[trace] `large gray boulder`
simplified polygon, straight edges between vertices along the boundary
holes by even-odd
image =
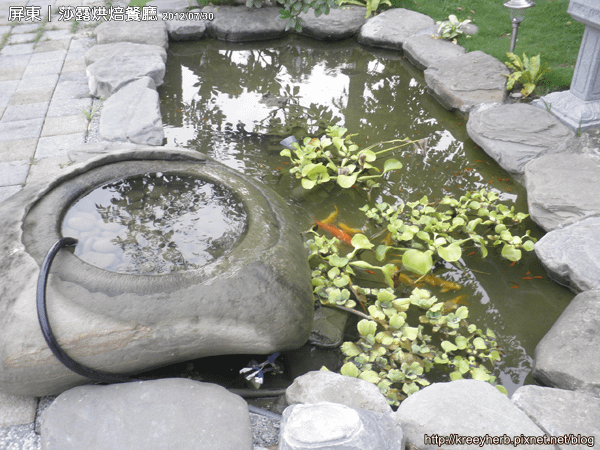
[[[401,50],[403,45],[409,37],[422,32],[430,28],[433,30],[434,20],[424,14],[401,8],[397,8],[388,10],[370,18],[362,27],[358,35],[358,42],[371,46],[389,48],[397,50]]]
[[[99,134],[102,139],[112,142],[128,142],[145,145],[162,145],[164,137],[160,107],[160,102],[156,87],[152,79],[148,77],[142,77],[141,79],[134,81],[117,91],[104,102],[99,123]]]
[[[307,13],[301,13],[300,17],[305,23],[302,28],[301,34],[307,36],[317,39],[331,41],[345,39],[354,36],[366,22],[365,13],[365,8],[357,6],[343,6],[336,9],[331,9],[329,14],[323,14],[316,18],[313,9]]]
[[[253,450],[253,445],[248,406],[242,398],[217,385],[185,379],[174,378],[103,386],[84,386],[71,389],[58,396],[42,415],[41,426],[41,445],[46,450],[115,450],[119,449],[136,450],[159,450],[208,448],[218,450]]]
[[[163,84],[166,67],[164,62],[160,55],[156,53],[148,53],[137,56],[129,55],[117,55],[110,58],[105,58],[97,61],[86,68],[86,74],[88,78],[89,89],[92,96],[106,99],[118,90],[127,84],[141,77],[151,77],[157,87]]]
[[[203,8],[203,12],[214,12],[214,20],[207,22],[207,34],[212,37],[221,40],[233,42],[241,42],[262,40],[279,38],[286,34],[285,28],[287,21],[279,18],[279,8],[275,7],[265,7],[258,9],[254,8],[248,9],[244,7],[228,6],[210,6]]]
[[[535,245],[535,252],[542,263],[553,279],[560,283],[568,286],[575,291],[584,291],[594,289],[600,289],[600,235],[600,216],[593,216],[573,223],[564,227],[556,228],[542,237]]]
[[[541,156],[525,165],[525,185],[528,195],[528,205],[531,218],[543,228],[548,231],[575,221],[592,214],[600,214],[600,196],[592,194],[600,191],[600,158],[587,154],[560,153]]]
[[[384,414],[350,407],[337,403],[322,402],[314,404],[299,404],[288,407],[283,414],[279,450],[307,450],[316,449],[339,450],[393,450],[404,449],[405,444],[403,432],[399,424],[395,423],[389,414]]]
[[[479,50],[450,59],[446,59],[431,66],[424,73],[426,83],[432,94],[446,109],[452,110],[456,109],[466,114],[475,106],[486,103],[503,103],[507,97],[506,85],[507,79],[505,75],[509,74],[507,66],[495,58]]]
[[[411,63],[421,70],[425,70],[431,66],[447,59],[457,57],[466,53],[465,49],[461,46],[454,44],[448,40],[436,39],[429,33],[425,33],[410,37],[405,41],[402,48],[405,55]]]
[[[141,55],[150,54],[157,54],[160,56],[164,63],[166,63],[167,57],[166,51],[163,47],[156,45],[151,45],[127,42],[120,42],[116,43],[96,45],[92,47],[85,53],[84,58],[86,66],[88,66],[102,59],[111,58],[118,55],[134,57],[141,57]]]
[[[453,435],[461,437],[472,436],[477,438],[487,436],[502,438],[496,443],[484,441],[483,448],[514,449],[512,438],[522,436],[543,436],[543,432],[527,415],[510,401],[508,397],[486,382],[470,379],[454,381],[447,383],[435,383],[410,396],[402,402],[397,411],[393,414],[397,422],[402,425],[408,443],[424,450],[432,450],[442,448],[450,448],[458,450],[481,448],[478,442],[439,442],[438,438],[447,438]],[[546,445],[518,445],[518,448],[554,450],[554,446]]]
[[[570,303],[556,322],[536,347],[534,356],[533,377],[543,385],[569,390],[576,390],[600,398],[600,332],[600,291],[594,290],[578,294]]]
[[[330,402],[343,404],[350,407],[363,409],[383,413],[391,413],[391,407],[376,385],[360,379],[349,377],[332,372],[324,371],[311,371],[295,379],[291,386],[286,391],[286,400],[288,404]]]
[[[161,19],[157,21],[142,21],[138,22],[134,21],[125,22],[121,21],[108,21],[104,22],[95,28],[95,32],[97,40],[97,44],[107,44],[121,42],[127,42],[152,45],[157,45],[165,49],[168,48],[168,37],[166,25]]]
[[[519,388],[512,396],[511,401],[526,413],[547,435],[555,437],[558,448],[562,450],[572,449],[581,450],[592,448],[600,437],[600,398],[593,397],[578,392],[532,385],[527,385]]]
[[[284,200],[262,184],[196,152],[181,149],[115,145],[103,153],[76,163],[60,171],[59,175],[33,182],[0,205],[0,368],[0,391],[14,395],[42,396],[55,394],[77,385],[88,383],[88,379],[69,370],[58,361],[44,340],[36,313],[36,287],[42,261],[49,249],[61,237],[62,217],[70,204],[92,188],[130,175],[156,172],[186,174],[220,185],[235,194],[247,211],[246,230],[229,252],[198,268],[156,275],[112,272],[84,262],[67,249],[60,250],[53,263],[46,291],[48,316],[54,333],[65,352],[81,364],[106,372],[125,374],[135,373],[178,362],[219,354],[265,354],[297,348],[306,343],[312,327],[313,305],[310,272],[296,222]]]
[[[547,111],[528,105],[520,103],[514,103],[479,109],[470,113],[466,128],[469,135],[485,152],[493,158],[508,172],[520,174],[524,172],[524,167],[527,162],[541,155],[563,151],[573,142],[575,137],[573,132]]]

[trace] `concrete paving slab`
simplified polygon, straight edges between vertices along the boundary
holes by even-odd
[[[24,160],[28,160],[33,157],[38,142],[38,138],[32,138],[30,139],[24,139],[4,142],[0,142],[0,162],[4,162]]]
[[[89,88],[86,81],[85,83],[82,82],[66,80],[58,83],[56,87],[53,95],[53,99],[59,100],[70,99],[80,99],[90,97]],[[73,72],[71,73],[63,73],[61,76],[74,74],[79,72]]]
[[[69,56],[71,56],[71,53],[68,54],[62,68],[62,73],[67,73],[85,71],[85,63],[83,59],[84,54],[82,51],[81,55],[77,55],[77,58],[69,59]]]
[[[63,156],[67,154],[72,149],[85,143],[85,133],[76,133],[76,134],[40,137],[35,154],[35,158],[38,159]]]
[[[25,183],[29,170],[29,161],[10,161],[0,163],[0,180],[2,180],[2,184],[6,186],[15,185]]]
[[[66,49],[59,49],[57,50],[41,52],[36,52],[31,56],[30,64],[38,64],[58,60],[64,60],[66,55]]]
[[[40,103],[32,103],[7,107],[2,120],[4,123],[39,118],[44,118],[50,102],[42,102]]]
[[[6,108],[4,107],[0,107],[0,120],[1,120],[3,115]]]
[[[20,55],[19,54],[13,55],[0,55],[0,65],[3,69],[19,67],[25,67],[29,62],[33,53],[26,54]]]
[[[83,111],[89,111],[93,101],[91,97],[85,97],[87,98],[73,99],[58,99],[54,98],[50,103],[46,116],[46,117],[69,116],[78,114],[83,115]]]
[[[69,49],[70,39],[64,39],[60,40],[46,40],[38,42],[34,49],[34,53],[40,53],[58,51],[65,50]]]
[[[16,91],[38,90],[37,89],[47,88],[55,86],[58,81],[59,74],[49,74],[51,75],[46,75],[34,77],[29,77],[21,81]]]
[[[9,32],[13,27],[10,25],[3,25],[1,26],[0,27],[0,35],[3,35]]]
[[[0,107],[6,107],[10,102],[11,97],[16,91],[20,83],[20,80],[12,80],[0,82]]]
[[[7,68],[3,66],[0,69],[0,82],[4,81],[15,80],[21,80],[22,76],[26,69],[26,66],[18,67],[11,67]],[[0,60],[0,65],[2,64]]]
[[[37,450],[41,449],[40,436],[36,434],[33,428],[33,424],[28,424],[26,425],[22,425],[0,428],[0,448],[9,450]]]
[[[21,34],[11,34],[11,35],[8,40],[7,44],[10,45],[26,43],[34,42],[38,34],[34,33],[23,33]]]
[[[23,23],[16,25],[12,30],[13,35],[14,34],[25,33],[35,32],[39,26],[38,24],[24,24]],[[15,6],[15,2],[11,2],[11,6]]]
[[[26,69],[22,75],[22,78],[36,77],[41,76],[52,74],[59,74],[63,66],[63,61],[59,60],[36,64],[29,64]]]
[[[0,392],[0,427],[27,424],[34,422],[38,402],[37,398],[33,397],[16,396],[5,394]]]
[[[4,142],[21,139],[36,138],[40,136],[41,131],[44,120],[43,118],[36,118],[27,120],[8,122],[0,121],[0,142]]]
[[[15,194],[23,188],[23,186],[19,185],[14,185],[10,186],[0,186],[0,202],[4,201],[5,200],[11,196]],[[2,447],[2,438],[0,437],[0,448],[8,448],[6,447]],[[2,435],[2,428],[0,428],[0,436],[3,436]]]
[[[69,116],[47,117],[44,124],[41,135],[42,137],[64,135],[68,135],[78,133],[87,133],[88,121],[83,113],[78,114]]]
[[[57,40],[65,40],[68,38],[69,42],[71,39],[72,33],[67,29],[63,29],[61,30],[46,30],[44,34],[44,38],[47,38],[54,41]]]
[[[17,105],[42,102],[51,100],[54,90],[54,86],[51,87],[36,89],[19,91],[14,93],[10,99],[8,105]]]
[[[28,43],[24,44],[5,45],[0,51],[0,55],[19,55],[30,54],[34,53],[34,43]]]

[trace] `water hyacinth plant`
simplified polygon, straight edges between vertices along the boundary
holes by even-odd
[[[397,139],[383,142],[361,149],[350,140],[353,135],[346,135],[348,129],[337,126],[331,126],[326,129],[326,134],[321,139],[308,137],[303,140],[302,145],[295,143],[291,144],[294,149],[285,149],[280,152],[281,156],[289,157],[292,167],[289,172],[300,180],[304,188],[309,190],[318,185],[330,183],[335,183],[343,188],[349,188],[357,184],[370,189],[377,186],[375,179],[390,171],[401,169],[402,165],[398,160],[391,158],[386,158],[382,171],[372,164],[387,153],[415,142],[407,139]],[[398,144],[375,152],[373,148],[386,144]]]
[[[361,208],[368,220],[380,229],[370,238],[359,232],[351,238],[349,253],[336,237],[330,239],[310,229],[312,236],[307,242],[311,264],[314,296],[322,305],[350,310],[364,318],[358,323],[359,341],[343,343],[342,351],[346,358],[341,374],[360,378],[377,384],[392,405],[398,405],[402,399],[429,384],[425,374],[433,368],[446,369],[452,380],[468,377],[494,383],[496,378],[489,374],[500,355],[493,331],[480,329],[467,321],[469,314],[467,306],[459,306],[460,301],[441,301],[428,290],[421,288],[421,282],[440,287],[442,291],[460,289],[460,285],[446,281],[432,274],[436,260],[460,266],[463,248],[468,245],[478,248],[483,258],[489,254],[488,246],[500,248],[501,256],[512,261],[520,260],[523,251],[533,251],[534,240],[528,233],[513,235],[511,229],[528,216],[500,203],[498,194],[485,190],[467,193],[458,199],[447,196],[434,204],[424,197],[417,201],[393,205],[383,202]],[[357,274],[378,274],[380,288],[359,286]],[[396,294],[400,283],[414,288],[408,297]]]

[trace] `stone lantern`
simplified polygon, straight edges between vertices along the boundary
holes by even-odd
[[[573,129],[582,131],[593,128],[600,128],[600,2],[596,0],[571,0],[567,11],[573,18],[586,26],[583,37],[570,89],[569,91],[551,93],[535,103],[536,107],[549,108],[554,115],[564,123]]]

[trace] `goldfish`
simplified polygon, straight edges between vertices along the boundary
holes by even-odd
[[[322,229],[323,229],[333,236],[340,240],[343,243],[349,246],[352,246],[351,242],[352,238],[350,235],[341,229],[329,224],[315,220],[314,221],[315,225]]]
[[[455,304],[469,305],[465,299],[468,298],[468,295],[465,294],[459,295],[448,301]]]
[[[322,220],[321,223],[325,224],[329,224],[333,223],[336,219],[339,211],[336,205],[335,207],[334,205],[335,211],[331,213],[328,217]]]
[[[461,289],[461,285],[457,283],[453,282],[447,281],[439,277],[432,275],[427,275],[423,277],[423,281],[431,286],[440,287],[442,293],[447,292],[451,290],[457,290]]]
[[[347,225],[343,223],[339,223],[338,225],[342,230],[351,235],[352,235],[363,232],[362,231],[362,230],[350,227]]]

